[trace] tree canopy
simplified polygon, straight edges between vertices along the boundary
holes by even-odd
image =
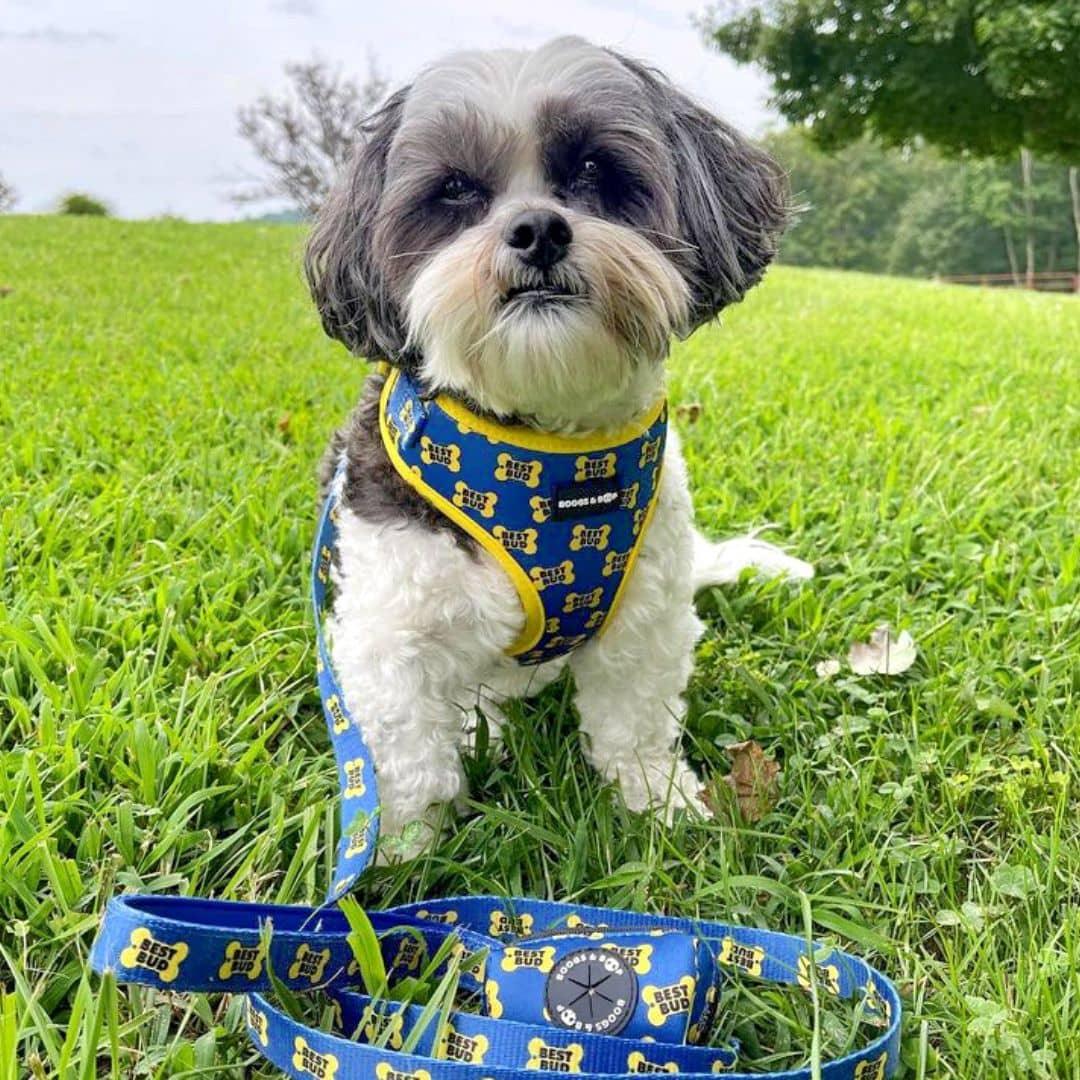
[[[794,201],[803,208],[780,243],[780,257],[783,262],[920,276],[972,273],[1013,274],[1018,282],[1022,279],[1025,239],[1030,231],[1037,271],[1061,271],[1076,267],[1078,241],[1070,220],[1070,197],[1067,167],[1050,162],[1034,162],[1031,187],[1032,214],[1029,221],[1019,163],[949,158],[931,148],[900,150],[883,148],[878,141],[865,137],[836,152],[823,152],[802,129],[791,127],[765,137],[766,148],[788,170]]]
[[[58,213],[65,215],[88,216],[108,216],[109,210],[107,204],[91,195],[80,192],[72,192],[61,198],[58,208]]]
[[[819,145],[832,149],[849,144],[868,132],[895,146],[921,138],[951,153],[969,152],[986,157],[1008,158],[1021,148],[1066,162],[1080,161],[1080,9],[1075,0],[818,0],[757,0],[734,9],[714,9],[703,24],[710,42],[740,62],[758,64],[773,80],[775,105],[787,120],[808,126]]]

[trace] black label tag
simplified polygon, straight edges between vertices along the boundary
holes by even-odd
[[[554,486],[552,498],[552,519],[563,520],[588,517],[608,513],[618,509],[620,502],[620,488],[618,476],[570,484]]]

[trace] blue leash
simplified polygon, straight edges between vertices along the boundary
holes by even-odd
[[[371,757],[331,667],[323,627],[343,475],[339,469],[323,511],[311,565],[319,690],[336,757],[341,789],[341,830],[334,881],[321,907],[292,906],[131,894],[111,899],[90,956],[93,970],[163,990],[248,993],[246,1020],[253,1046],[287,1075],[304,1080],[522,1080],[537,1068],[600,1077],[660,1071],[701,1079],[719,1073],[733,1080],[812,1080],[810,1067],[766,1074],[736,1072],[738,1044],[709,1047],[720,985],[732,973],[810,989],[842,999],[859,998],[863,1019],[882,1029],[867,1046],[821,1066],[823,1080],[885,1080],[898,1067],[901,1005],[894,985],[862,960],[836,949],[813,948],[800,937],[726,924],[529,899],[462,897],[419,902],[370,913],[391,980],[416,974],[451,936],[468,954],[482,953],[478,968],[461,971],[460,988],[476,1011],[453,1010],[446,1025],[423,1015],[423,1008],[374,1001],[354,989],[362,984],[347,939],[349,926],[334,902],[350,890],[374,854],[378,833],[378,797]],[[323,991],[334,1013],[336,1035],[305,1026],[271,1004],[262,994],[271,989],[268,967],[291,991]],[[272,923],[268,952],[262,928]],[[410,1053],[401,1049],[418,1028]]]

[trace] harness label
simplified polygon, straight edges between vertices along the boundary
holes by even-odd
[[[620,508],[622,493],[617,476],[613,473],[608,476],[601,476],[576,483],[554,486],[551,499],[551,517],[557,521],[588,517],[614,511]]]

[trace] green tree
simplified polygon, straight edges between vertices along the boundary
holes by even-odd
[[[775,106],[792,123],[808,124],[822,146],[839,147],[869,131],[896,146],[920,137],[950,152],[1004,158],[1013,156],[1020,147],[1067,162],[1080,160],[1080,16],[1076,0],[791,0],[755,0],[725,19],[715,8],[704,23],[710,41],[740,62],[759,64],[773,81]]]
[[[948,158],[931,148],[890,149],[867,137],[828,154],[801,128],[788,128],[765,137],[767,148],[788,171],[794,199],[804,207],[781,244],[783,262],[912,275],[1011,272],[1020,280],[1018,241],[1026,225],[1018,163]],[[1076,240],[1070,223],[1069,196],[1066,169],[1052,163],[1037,163],[1034,168],[1032,217],[1043,270],[1072,266]]]
[[[59,202],[58,213],[66,215],[108,216],[109,212],[108,206],[103,202],[85,193],[74,192],[64,196]]]
[[[1028,277],[1035,271],[1035,222],[1032,154],[1075,166],[1080,157],[1080,11],[1077,0],[799,0],[753,0],[736,8],[714,9],[703,23],[709,41],[740,62],[757,64],[773,79],[773,103],[790,122],[807,126],[821,146],[836,149],[869,132],[892,146],[924,140],[952,154],[971,154],[1004,160],[1021,154],[1026,262]],[[1080,175],[1071,173],[1075,233],[1080,238]]]

